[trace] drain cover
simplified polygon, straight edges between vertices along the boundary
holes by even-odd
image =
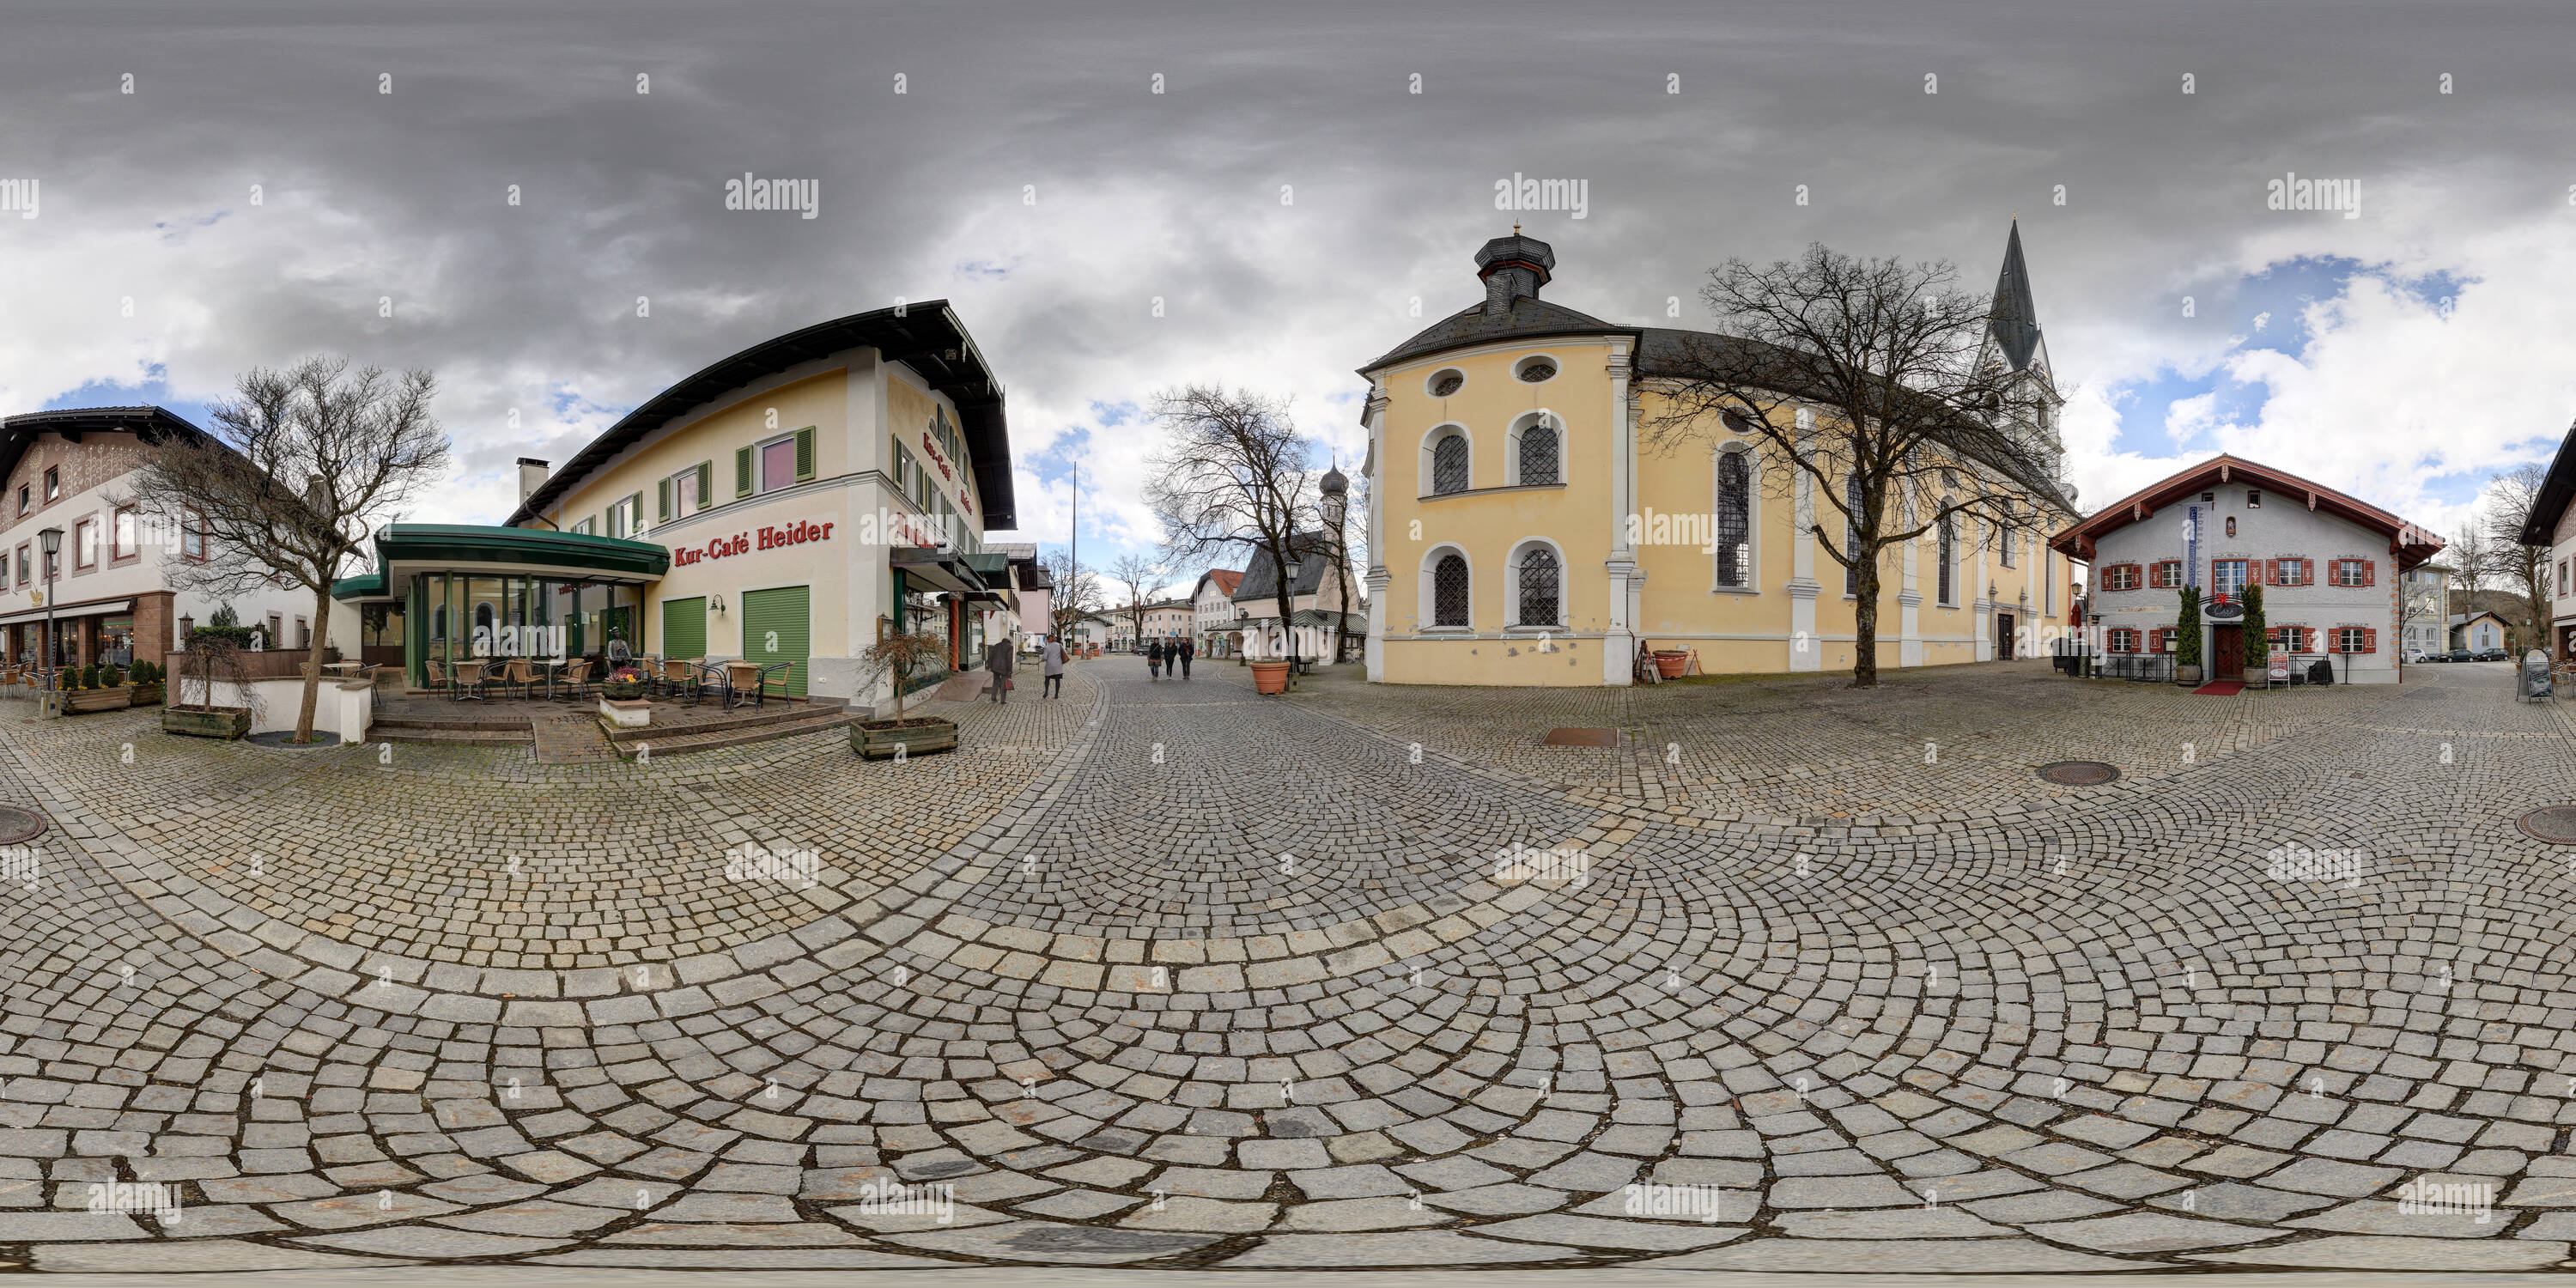
[[[2045,781],[2062,785],[2083,786],[2100,785],[2116,780],[2120,775],[2114,766],[2102,762],[2082,761],[2063,761],[2041,766],[2037,775]]]
[[[2558,805],[2536,809],[2521,816],[2518,820],[2519,829],[2532,838],[2553,844],[2576,845],[2576,806]]]
[[[32,839],[45,830],[46,820],[44,814],[21,807],[0,805],[0,844],[18,844]]]
[[[1555,746],[1576,746],[1614,748],[1618,745],[1617,730],[1608,728],[1556,728],[1550,730],[1542,741],[1542,745]]]

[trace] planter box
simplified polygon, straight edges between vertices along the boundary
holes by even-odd
[[[2202,667],[2177,665],[2175,669],[2176,683],[2198,686],[2201,682]]]
[[[129,684],[132,706],[144,706],[161,704],[165,698],[165,682],[155,681]]]
[[[76,714],[128,708],[132,703],[132,695],[130,689],[120,685],[112,688],[69,690],[64,693],[63,711],[67,714]]]
[[[956,748],[958,744],[957,725],[952,721],[937,717],[915,717],[897,721],[871,721],[850,724],[850,740],[854,750],[867,759],[891,758],[901,746],[906,756]]]
[[[621,700],[602,698],[600,702],[600,713],[614,725],[621,728],[640,728],[649,726],[651,703],[643,699]]]
[[[639,681],[622,684],[611,681],[603,681],[600,690],[604,700],[626,701],[640,699],[644,696],[644,684]]]
[[[166,733],[238,740],[250,733],[251,717],[247,707],[216,707],[209,709],[190,709],[164,706],[161,722]]]

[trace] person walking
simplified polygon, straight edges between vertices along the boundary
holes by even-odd
[[[1177,642],[1176,649],[1177,661],[1181,678],[1186,681],[1190,678],[1190,670],[1195,651],[1194,639],[1184,637]]]
[[[1162,642],[1158,639],[1148,640],[1144,651],[1149,669],[1149,680],[1158,680],[1164,658]]]
[[[987,649],[987,669],[991,672],[990,695],[994,704],[1006,704],[1015,668],[1016,640],[1006,639]]]
[[[1065,662],[1065,650],[1059,639],[1051,635],[1047,639],[1042,658],[1043,680],[1042,697],[1061,699],[1061,687]]]

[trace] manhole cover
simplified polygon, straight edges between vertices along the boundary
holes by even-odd
[[[307,749],[340,745],[340,738],[337,733],[324,730],[313,730],[311,742],[299,744],[293,741],[293,730],[278,730],[250,735],[244,741],[262,746]]]
[[[46,819],[41,813],[17,806],[0,805],[0,845],[24,843],[45,831]]]
[[[2048,764],[2038,770],[2039,777],[2046,781],[2062,785],[2089,786],[2111,782],[2119,777],[2119,771],[2113,766],[2102,762],[2080,761],[2067,761]]]
[[[1615,748],[1618,744],[1617,730],[1607,728],[1556,728],[1550,730],[1542,741],[1542,745]]]
[[[2551,844],[2576,845],[2576,806],[2559,805],[2538,808],[2519,817],[2518,826],[2526,835]]]

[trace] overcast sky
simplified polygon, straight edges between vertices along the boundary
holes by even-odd
[[[1363,450],[1356,367],[1479,295],[1469,257],[1516,218],[1493,207],[1494,181],[1517,174],[1587,181],[1588,209],[1518,215],[1559,257],[1548,298],[1617,322],[1705,325],[1697,286],[1728,256],[1771,260],[1816,239],[1851,253],[1956,261],[1965,285],[1990,290],[2010,218],[2019,213],[2048,347],[2067,389],[2070,472],[2094,506],[2221,449],[2263,460],[2449,531],[2490,472],[2553,452],[2576,407],[2575,7],[2558,3],[1504,3],[1086,4],[138,3],[11,4],[0,22],[0,178],[40,181],[37,217],[0,211],[0,411],[158,401],[198,420],[244,368],[322,351],[438,373],[457,474],[412,519],[497,523],[515,502],[514,457],[563,459],[641,400],[723,355],[787,330],[906,299],[949,298],[1007,387],[1022,540],[1063,541],[1077,460],[1086,564],[1151,540],[1138,495],[1153,390],[1200,379],[1293,396],[1303,427],[1349,463]],[[819,181],[818,216],[724,210],[723,181],[745,174]],[[2266,181],[2289,175],[2357,181],[2359,213],[2267,210]]]

